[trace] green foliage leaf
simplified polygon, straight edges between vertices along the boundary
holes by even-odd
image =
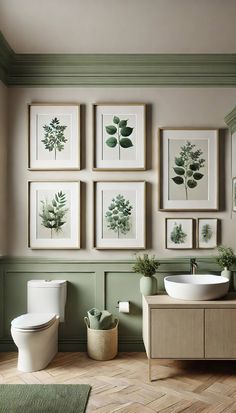
[[[120,139],[120,143],[119,141],[121,147],[126,148],[132,147],[133,145],[132,141],[128,138],[124,138]]]
[[[189,179],[187,182],[187,186],[191,189],[195,188],[197,186],[197,182],[193,179]]]
[[[120,132],[122,136],[127,137],[131,135],[133,131],[134,128],[128,127],[129,126],[125,126],[121,128]]]
[[[119,117],[115,116],[113,118],[113,123],[118,124],[119,124],[120,120]]]
[[[122,128],[122,127],[127,126],[127,124],[128,120],[121,120],[119,123],[119,127]]]
[[[145,276],[150,277],[156,273],[160,264],[155,258],[155,255],[149,255],[145,253],[145,254],[136,257],[136,261],[133,267],[132,268],[135,273],[141,274]]]
[[[186,177],[191,177],[193,175],[193,171],[191,170],[187,170],[186,175],[188,176]]]
[[[173,168],[176,174],[179,175],[184,175],[185,173],[185,172],[184,168],[179,167],[175,167]]]
[[[184,179],[180,176],[175,176],[177,177],[173,177],[172,180],[178,185],[180,185],[184,183]]]
[[[195,172],[193,175],[193,177],[195,180],[199,180],[203,178],[204,175],[203,174],[199,172]]]
[[[115,137],[111,137],[107,139],[106,142],[107,145],[112,148],[116,146],[117,144],[117,139]]]
[[[192,171],[196,171],[199,170],[200,166],[198,163],[194,163],[189,166]]]
[[[175,157],[175,164],[178,166],[184,166],[184,159],[182,158]]]
[[[117,132],[117,128],[113,125],[108,125],[110,126],[106,126],[106,131],[109,135],[113,135]]]

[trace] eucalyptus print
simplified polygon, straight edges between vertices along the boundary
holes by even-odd
[[[213,231],[211,225],[207,224],[206,224],[202,226],[201,234],[202,240],[206,243],[210,241],[213,235]]]
[[[46,150],[50,152],[54,151],[54,158],[56,161],[57,151],[61,152],[64,148],[64,144],[68,141],[65,136],[64,132],[67,127],[66,125],[60,125],[60,123],[59,119],[55,117],[56,118],[52,119],[49,125],[45,125],[43,126],[44,132],[44,139],[40,140],[42,141],[44,145]]]
[[[131,216],[133,208],[129,200],[126,200],[124,196],[119,194],[114,198],[113,197],[112,202],[109,206],[105,214],[106,224],[107,222],[107,228],[113,231],[117,234],[117,239],[122,234],[126,235],[130,231],[131,227]]]
[[[57,234],[63,230],[62,228],[66,221],[66,213],[68,212],[68,208],[66,208],[66,195],[61,191],[54,195],[54,197],[49,203],[47,199],[45,200],[41,200],[41,212],[39,215],[42,220],[41,225],[50,230],[50,235],[53,239],[53,231]]]
[[[128,119],[121,119],[117,116],[113,116],[113,123],[114,124],[105,126],[106,131],[109,136],[106,141],[106,145],[111,148],[115,148],[118,144],[118,149],[119,161],[120,159],[120,148],[122,148],[126,149],[131,147],[134,146],[131,137],[134,128],[131,127],[127,125],[128,123]]]
[[[185,145],[181,146],[181,149],[178,157],[175,157],[175,165],[173,169],[176,175],[172,178],[173,182],[177,185],[181,185],[184,187],[186,200],[188,200],[188,191],[193,189],[197,187],[198,183],[205,175],[199,171],[205,166],[205,160],[206,159],[202,158],[203,152],[201,149],[196,149],[196,145],[191,143],[190,141],[187,141]]]
[[[178,224],[175,222],[172,230],[170,236],[171,241],[176,244],[181,244],[185,242],[187,235],[183,230],[181,222],[180,224]]]

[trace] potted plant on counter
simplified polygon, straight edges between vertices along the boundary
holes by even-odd
[[[217,255],[216,260],[218,264],[223,270],[221,271],[221,275],[229,279],[229,281],[231,277],[231,273],[230,269],[235,262],[236,264],[236,257],[232,248],[230,247],[220,246],[216,249],[218,249],[218,257]]]
[[[153,276],[157,271],[160,264],[155,258],[155,255],[150,255],[146,253],[145,254],[136,256],[136,261],[132,268],[135,273],[142,274],[142,276],[140,280],[140,290],[141,294],[146,295],[150,295],[156,293],[156,280]]]

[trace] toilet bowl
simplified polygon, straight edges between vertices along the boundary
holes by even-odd
[[[58,350],[58,332],[59,322],[64,321],[64,314],[66,298],[66,280],[53,281],[43,280],[32,280],[28,282],[28,298],[27,305],[28,313],[22,315],[12,320],[11,325],[11,335],[18,349],[18,370],[25,372],[31,372],[44,369],[54,357]]]
[[[12,337],[18,349],[18,364],[17,366],[18,370],[25,372],[31,372],[41,370],[45,368],[55,356],[58,350],[58,333],[59,317],[54,314],[40,314],[28,313],[16,318],[12,321],[11,330]]]

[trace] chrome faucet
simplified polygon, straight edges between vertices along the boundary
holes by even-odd
[[[195,258],[192,258],[190,262],[191,268],[191,274],[194,275],[196,274],[196,271],[198,266],[196,262]]]

